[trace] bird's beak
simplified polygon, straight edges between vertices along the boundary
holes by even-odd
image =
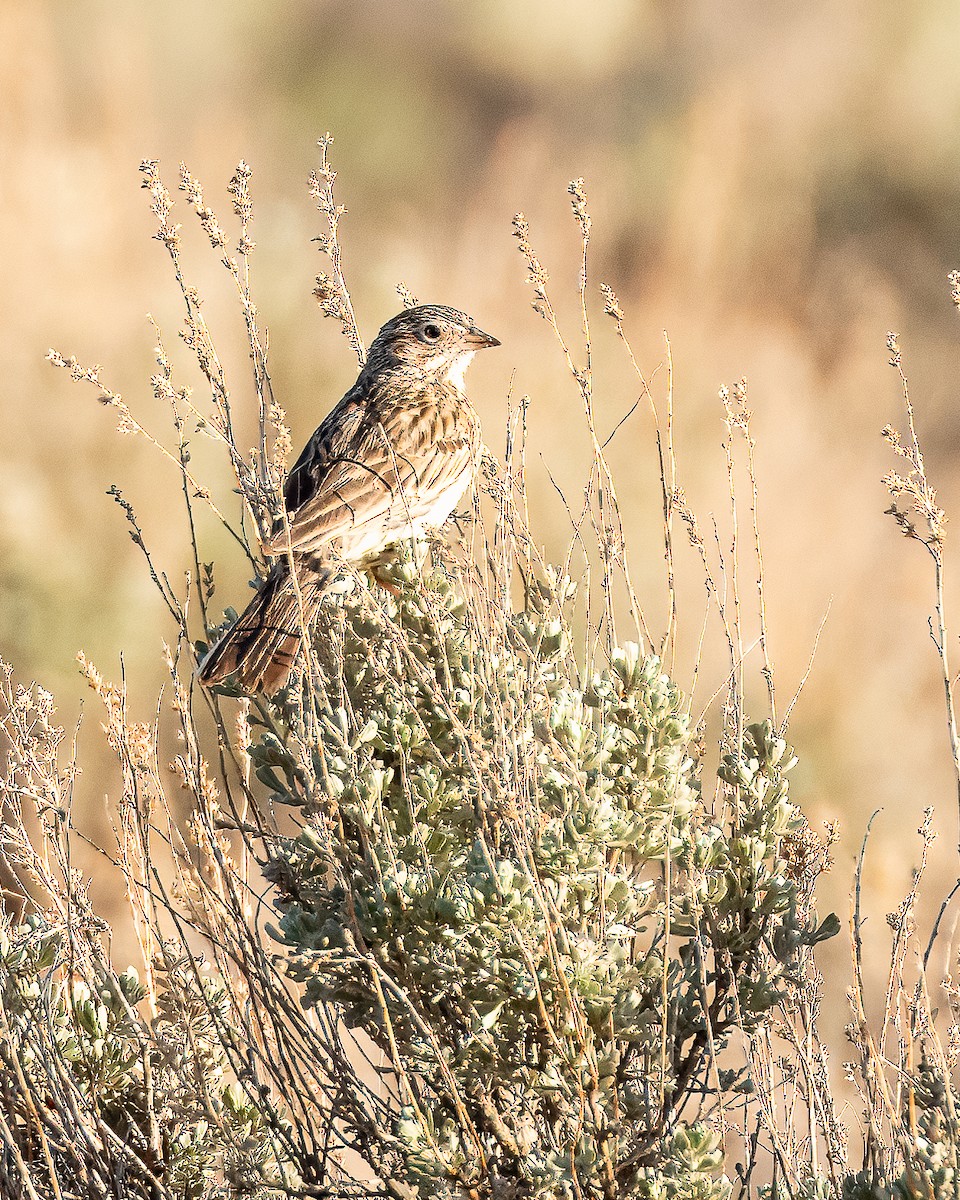
[[[463,340],[472,349],[477,350],[485,348],[495,347],[501,344],[498,339],[484,332],[475,326],[471,326],[468,331]]]

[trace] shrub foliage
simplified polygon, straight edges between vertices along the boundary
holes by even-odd
[[[796,759],[768,723],[749,727],[721,766],[729,820],[712,818],[701,801],[701,764],[684,698],[654,658],[630,642],[581,679],[566,618],[574,586],[555,572],[528,586],[519,612],[500,610],[494,625],[484,588],[472,603],[455,574],[438,568],[419,576],[412,566],[397,568],[401,599],[381,601],[362,588],[340,601],[322,637],[312,692],[332,701],[317,712],[310,777],[304,777],[302,746],[277,727],[264,729],[250,755],[275,802],[298,804],[304,823],[298,838],[283,843],[267,868],[284,915],[279,928],[307,1005],[336,1005],[345,1023],[361,1030],[386,1058],[397,1102],[390,1134],[395,1173],[430,1196],[474,1188],[482,1195],[639,1195],[669,1153],[680,1118],[716,1090],[710,1075],[734,1028],[748,1033],[776,1007],[809,921],[782,845],[803,820],[788,800],[786,774]],[[686,1161],[699,1173],[717,1164],[717,1139],[696,1127],[686,1133]]]

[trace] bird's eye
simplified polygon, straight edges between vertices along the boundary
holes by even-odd
[[[433,342],[438,340],[441,335],[441,331],[438,325],[430,323],[423,326],[422,331],[423,338],[427,341]]]

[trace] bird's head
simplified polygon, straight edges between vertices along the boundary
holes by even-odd
[[[423,305],[407,309],[388,321],[381,329],[370,348],[367,360],[367,371],[397,370],[406,371],[419,378],[433,378],[447,380],[462,390],[464,371],[477,350],[500,345],[498,339],[481,331],[465,313],[450,307],[439,305]]]

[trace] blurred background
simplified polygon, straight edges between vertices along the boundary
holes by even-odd
[[[227,224],[226,183],[240,158],[254,167],[254,280],[279,400],[288,410],[296,451],[356,374],[349,347],[311,300],[313,277],[325,264],[310,241],[323,228],[304,185],[322,132],[333,131],[346,271],[366,339],[399,307],[395,286],[467,309],[504,347],[474,364],[469,381],[492,449],[502,454],[507,394],[531,396],[529,472],[535,532],[555,558],[563,554],[570,528],[546,472],[579,496],[588,456],[577,396],[547,327],[532,311],[510,218],[523,209],[567,330],[575,338],[578,239],[564,188],[583,175],[592,211],[598,426],[609,432],[638,395],[595,288],[603,280],[619,291],[636,356],[662,404],[666,386],[664,329],[671,341],[680,479],[706,532],[712,515],[728,530],[720,386],[747,377],[754,418],[772,655],[783,709],[805,671],[822,617],[831,606],[815,663],[790,728],[801,757],[793,792],[815,826],[838,819],[842,835],[821,904],[847,918],[855,852],[877,807],[864,890],[877,950],[918,857],[916,830],[926,805],[937,806],[939,835],[925,909],[932,914],[957,876],[957,812],[937,659],[926,627],[933,600],[932,568],[922,549],[896,533],[880,478],[895,464],[879,430],[903,422],[897,377],[887,363],[886,330],[898,330],[930,474],[948,513],[960,512],[959,328],[946,277],[960,262],[960,8],[943,0],[702,3],[697,0],[475,0],[471,3],[210,0],[147,5],[119,0],[0,0],[0,654],[56,693],[68,730],[82,713],[79,823],[102,837],[117,777],[74,662],[80,647],[109,678],[126,672],[133,716],[149,720],[162,679],[161,640],[173,630],[107,487],[116,483],[135,507],[156,562],[178,583],[188,563],[176,475],[148,444],[118,435],[111,412],[43,360],[48,346],[104,366],[104,378],[160,437],[170,440],[169,416],[151,398],[155,317],[173,354],[183,307],[136,171],[142,158],[158,158],[172,189],[183,159]],[[612,443],[637,585],[654,630],[665,624],[659,488],[650,416],[642,405]],[[240,315],[224,271],[182,204],[186,269],[200,292],[252,445],[252,392]],[[694,555],[679,536],[683,686],[703,609],[703,584]],[[212,523],[200,531],[218,567],[218,605],[242,601],[248,569]],[[228,466],[211,445],[196,443],[194,465],[229,506]],[[846,935],[818,951],[834,982],[846,979]],[[960,632],[957,547],[948,539],[948,606]],[[843,1059],[844,999],[836,982],[834,1061]],[[202,384],[181,350],[181,382]]]

